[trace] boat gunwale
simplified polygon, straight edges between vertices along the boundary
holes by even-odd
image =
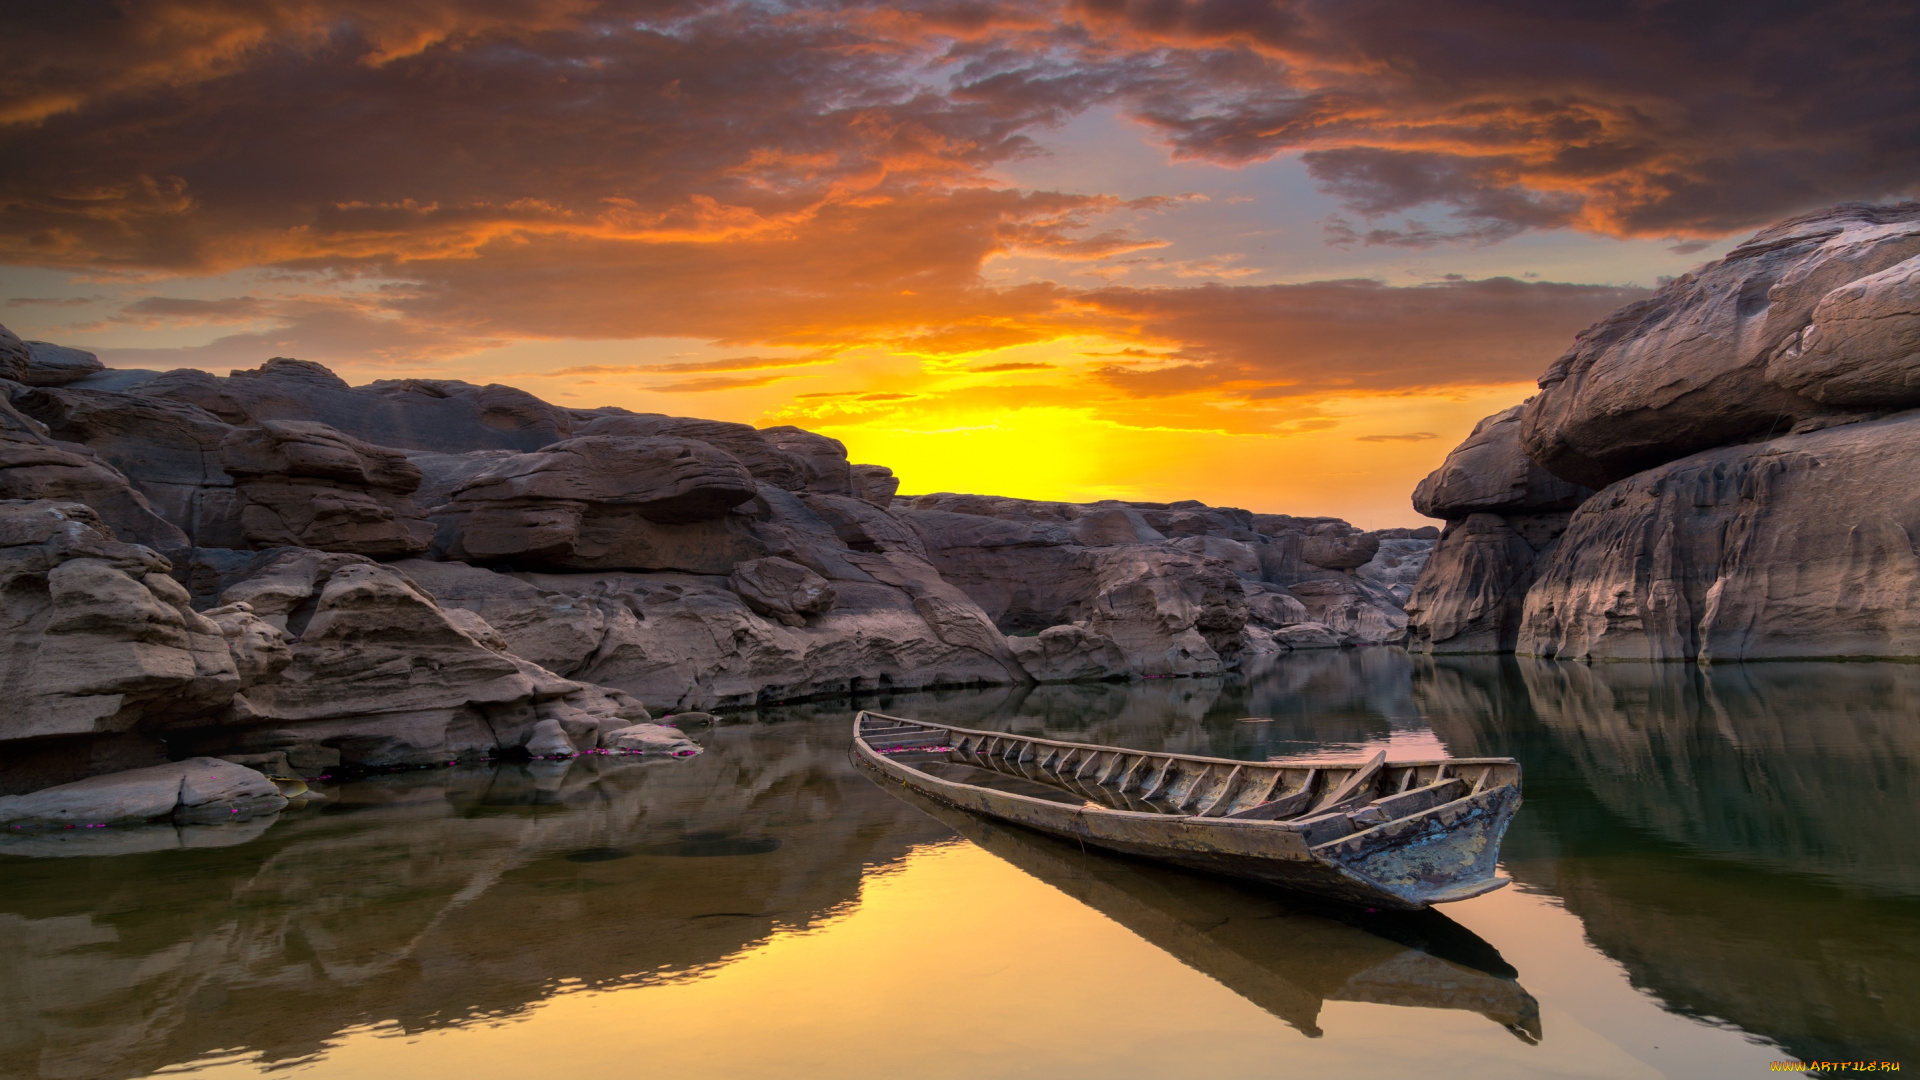
[[[861,709],[855,716],[855,740],[864,743],[867,737],[859,731],[862,718],[870,716],[921,727],[927,727],[969,735],[1015,739],[1026,742],[1057,747],[1117,753],[1150,758],[1175,759],[1223,765],[1283,769],[1331,769],[1364,767],[1367,762],[1364,758],[1354,761],[1320,761],[1293,763],[1278,761],[1255,761],[1219,758],[1174,752],[1133,750],[1109,745],[1078,742],[967,728],[927,721],[920,721]],[[1443,765],[1519,765],[1518,760],[1510,757],[1481,757],[1469,758],[1446,758],[1384,761],[1382,768],[1417,767]],[[1154,817],[1168,817],[1163,814],[1147,814]]]
[[[1276,820],[1218,817],[1125,810],[1090,802],[1076,808],[1063,802],[946,779],[913,767],[874,748],[857,732],[861,717],[870,715],[907,723],[978,735],[1004,734],[910,720],[862,709],[855,717],[855,741],[866,760],[889,773],[906,772],[940,787],[979,792],[994,798],[1005,798],[1083,818],[1089,815],[1135,819],[1165,823],[1199,823],[1209,828],[1223,826],[1239,829],[1263,828],[1302,833],[1306,825],[1328,815]],[[1464,796],[1405,817],[1371,825],[1328,843],[1348,840],[1401,821],[1434,814],[1457,803],[1470,801],[1483,792],[1471,792]],[[1415,762],[1389,762],[1385,765],[1430,765],[1444,762],[1478,764],[1518,763],[1511,758],[1471,759],[1450,758]],[[1263,764],[1176,754],[1156,754],[1151,756],[1231,764]],[[1106,750],[1130,754],[1138,752],[1090,744],[1027,739],[1054,745]],[[1309,851],[1324,845],[1311,845]]]

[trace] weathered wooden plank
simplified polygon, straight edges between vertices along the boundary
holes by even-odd
[[[1315,814],[1336,809],[1349,802],[1359,801],[1378,776],[1385,763],[1385,750],[1379,752],[1338,787],[1330,793],[1315,806]]]
[[[1319,774],[1319,769],[1311,769],[1300,787],[1279,797],[1226,816],[1240,820],[1281,820],[1297,814],[1308,806],[1314,795],[1314,787]]]
[[[1235,766],[1228,774],[1218,793],[1196,810],[1195,816],[1206,817],[1215,815],[1216,808],[1223,811],[1229,803],[1244,770],[1242,766]]]

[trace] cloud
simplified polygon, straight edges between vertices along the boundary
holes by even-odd
[[[647,375],[673,373],[769,370],[831,363],[832,357],[825,354],[799,357],[774,357],[746,356],[694,362],[626,365],[589,365],[566,367],[549,371],[523,373],[540,377],[565,377],[607,375]]]
[[[1213,57],[1203,74],[1165,81],[1135,102],[1136,115],[1164,132],[1179,154],[1231,164],[1302,152],[1316,178],[1362,217],[1375,218],[1425,205],[1447,209],[1460,225],[1427,233],[1481,239],[1499,232],[1566,225],[1612,235],[1724,235],[1821,203],[1913,190],[1920,149],[1920,8],[1862,0],[1823,5],[1760,5],[1714,0],[1679,7],[1625,4],[1557,8],[1460,0],[1329,3],[1318,0],[1081,0],[1076,6],[1093,32],[1114,35],[1135,49],[1168,48],[1178,58]],[[1390,243],[1421,233],[1388,229],[1375,242]]]
[[[1574,329],[1587,325],[1618,306],[1649,294],[1646,290],[1491,278],[1394,288],[1372,280],[1323,281],[1291,285],[1249,286],[1211,285],[1188,289],[1105,289],[1086,295],[1080,302],[1108,316],[1126,320],[1140,338],[1179,346],[1172,362],[1151,366],[1104,365],[1096,373],[1100,382],[1129,397],[1161,397],[1205,391],[1252,401],[1333,393],[1373,393],[1529,381],[1571,341]]]
[[[1027,371],[1056,370],[1058,365],[1039,362],[1004,362],[966,369],[968,374],[1004,373]]]
[[[1355,437],[1355,441],[1374,443],[1403,442],[1419,442],[1432,440],[1438,437],[1435,432],[1414,432],[1399,434],[1374,434]]]
[[[720,376],[700,379],[694,379],[649,387],[652,391],[668,393],[696,393],[713,392],[760,387],[796,377],[791,375],[771,375],[767,376],[732,378]]]
[[[1071,338],[1118,345],[1089,375],[1063,365],[1063,395],[1103,394],[1109,411],[1203,393],[1224,428],[1272,427],[1274,404],[1317,393],[1385,393],[1531,379],[1574,330],[1639,294],[1630,289],[1492,279],[1399,289],[1368,281],[1130,289],[1037,280],[997,287],[982,270],[1008,255],[1070,273],[1131,255],[1172,274],[1231,279],[1248,271],[1229,258],[1160,260],[1153,214],[1190,197],[1007,189],[994,167],[1039,153],[1043,132],[1095,106],[1122,109],[1179,157],[1230,167],[1290,154],[1345,208],[1324,223],[1331,242],[1411,249],[1497,243],[1532,229],[1662,237],[1676,251],[1821,202],[1910,190],[1920,172],[1920,16],[1910,5],[1740,6],[1542,8],[1460,0],[1100,0],[873,4],[710,0],[156,0],[138,5],[14,5],[0,25],[0,261],[113,279],[272,268],[311,295],[135,298],[94,326],[240,329],[193,348],[108,350],[111,363],[249,367],[274,354],[374,366],[431,365],[512,340],[699,338],[744,355],[678,363],[558,367],[550,377],[665,376],[665,393],[764,387],[861,348],[948,359]],[[977,374],[1041,369],[988,362]]]

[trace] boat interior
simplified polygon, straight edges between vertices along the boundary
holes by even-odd
[[[1490,789],[1519,782],[1519,766],[1509,759],[1457,759],[1387,762],[1383,751],[1364,761],[1305,764],[1242,761],[1126,750],[1005,733],[975,731],[862,712],[858,735],[872,750],[936,778],[1078,806],[1191,817],[1296,822],[1311,833],[1324,822],[1329,839],[1358,829],[1402,818]]]

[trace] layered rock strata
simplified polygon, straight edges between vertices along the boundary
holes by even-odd
[[[422,471],[399,452],[351,438],[324,424],[300,421],[268,421],[230,432],[221,443],[221,468],[235,480],[243,540],[255,548],[286,546],[377,556],[405,556],[429,549],[435,530],[410,496],[421,485]]]
[[[417,379],[351,387],[320,365],[282,358],[229,374],[100,370],[87,354],[0,337],[0,390],[0,559],[14,597],[0,676],[23,706],[0,726],[0,797],[198,754],[289,774],[427,764],[505,753],[551,758],[594,750],[697,753],[685,732],[655,723],[643,701],[666,713],[888,689],[1213,673],[1282,650],[1398,641],[1405,631],[1400,602],[1432,544],[1431,531],[1367,533],[1335,519],[1262,515],[1190,502],[1070,504],[944,494],[902,500],[891,469],[852,463],[840,441],[800,429],[552,406],[511,388]]]
[[[1592,493],[1588,489],[1558,479],[1527,457],[1520,447],[1522,404],[1481,420],[1462,444],[1414,491],[1413,502],[1417,512],[1448,523],[1407,600],[1408,646],[1415,651],[1442,653],[1512,651],[1517,640],[1525,598],[1538,570],[1557,545],[1571,512]]]
[[[1741,659],[1852,656],[1920,657],[1920,596],[1915,595],[1917,511],[1906,482],[1920,456],[1920,397],[1920,204],[1847,205],[1771,226],[1734,251],[1586,330],[1540,379],[1541,392],[1522,406],[1487,419],[1415,493],[1415,508],[1450,521],[1408,604],[1412,642],[1434,651],[1508,650],[1574,659]]]
[[[1573,347],[1548,367],[1523,415],[1523,446],[1527,455],[1558,477],[1597,489],[1637,472],[1711,447],[1782,433],[1850,411],[1913,407],[1920,399],[1907,377],[1916,367],[1911,342],[1913,260],[1920,255],[1920,203],[1889,206],[1846,204],[1767,227],[1723,258],[1668,284],[1650,299],[1625,307],[1579,335]]]

